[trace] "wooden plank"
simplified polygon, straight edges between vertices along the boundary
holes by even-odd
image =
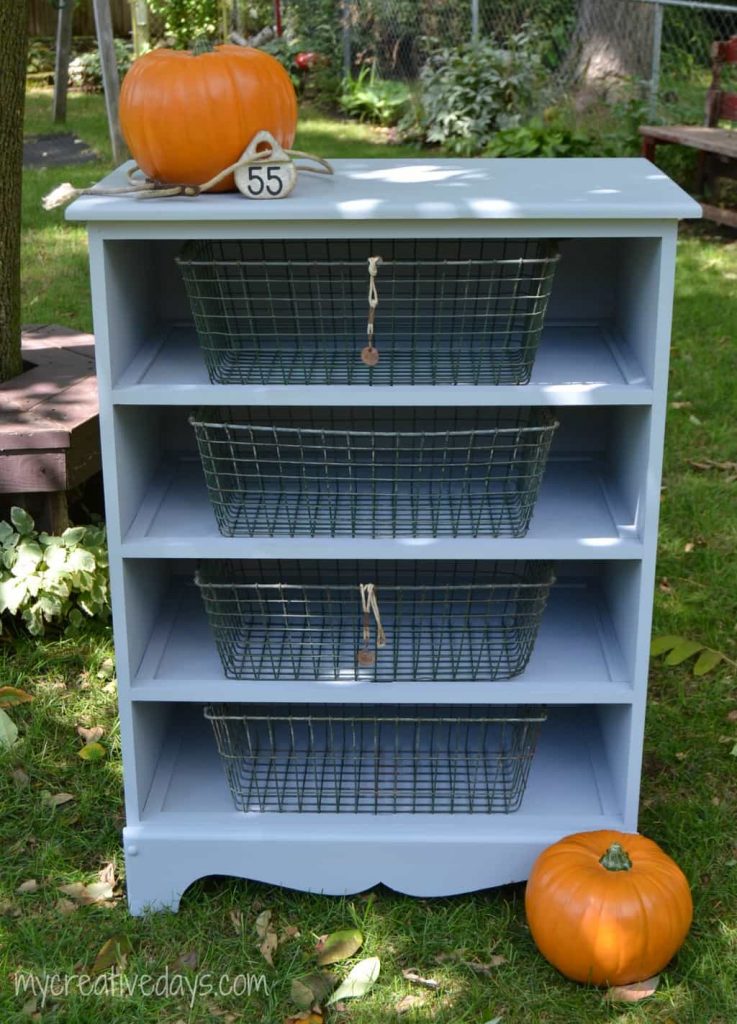
[[[729,209],[722,207],[713,206],[702,202],[703,217],[712,221],[733,228],[737,228],[737,210]]]
[[[14,453],[24,450],[43,450],[50,449],[62,451],[70,447],[71,443],[71,431],[57,430],[46,427],[41,429],[34,425],[12,424],[2,424],[0,428],[0,454],[7,453]]]
[[[71,444],[66,456],[67,487],[71,488],[83,483],[96,473],[101,472],[101,451],[98,418],[86,421],[74,430],[71,436]]]
[[[20,492],[45,493],[67,489],[67,474],[65,453],[58,451],[36,451],[29,452],[25,451],[11,454],[0,453],[0,493],[16,493]]]
[[[36,415],[41,417],[44,413],[38,407],[75,387],[83,386],[87,382],[94,379],[85,374],[70,372],[66,369],[55,368],[53,373],[51,368],[47,366],[34,368],[0,386],[0,424],[13,421],[30,422],[23,418],[32,410],[37,410]]]
[[[94,375],[94,360],[95,356],[94,335],[67,329],[58,325],[40,325],[36,326],[23,326],[22,331],[22,350],[36,353],[47,349],[54,350],[60,349],[69,354],[85,358],[93,364],[92,371]]]
[[[720,154],[728,157],[737,159],[737,131],[703,126],[687,126],[683,125],[663,126],[654,126],[644,125],[639,128],[640,134],[647,138],[668,143],[684,145],[692,148]]]

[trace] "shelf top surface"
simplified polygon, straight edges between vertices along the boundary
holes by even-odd
[[[67,210],[67,220],[97,222],[266,222],[397,220],[535,220],[539,219],[666,220],[701,217],[701,207],[652,163],[642,158],[606,158],[454,159],[437,157],[428,159],[333,159],[334,176],[301,174],[295,192],[284,200],[263,202],[248,200],[238,194],[204,195],[196,198],[138,199],[131,197],[80,197]],[[103,188],[124,187],[129,162],[99,182]]]

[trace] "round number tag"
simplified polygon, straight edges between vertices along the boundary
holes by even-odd
[[[297,176],[297,167],[283,148],[268,131],[260,131],[253,138],[241,157],[242,165],[237,167],[234,172],[235,183],[239,191],[248,198],[257,199],[275,199],[287,196],[295,187]]]
[[[277,199],[288,195],[292,190],[296,182],[296,168],[292,162],[284,163],[271,163],[265,162],[248,164],[237,169],[234,174],[237,187],[242,194],[249,198],[256,199]]]

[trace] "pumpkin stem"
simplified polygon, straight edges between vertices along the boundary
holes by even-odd
[[[614,842],[600,859],[599,863],[605,868],[610,871],[619,871],[630,870],[632,867],[632,861],[624,848],[619,843]]]
[[[214,47],[210,39],[204,35],[200,35],[194,40],[191,51],[193,56],[200,55],[204,53],[213,52]]]

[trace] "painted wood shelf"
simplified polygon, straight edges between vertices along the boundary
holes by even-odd
[[[544,330],[529,385],[472,386],[437,387],[428,385],[367,386],[358,384],[339,391],[331,385],[211,385],[193,327],[186,324],[173,325],[153,334],[151,341],[142,345],[113,388],[113,402],[123,405],[287,405],[352,404],[431,406],[487,405],[649,405],[654,394],[634,354],[610,324],[592,323],[549,324]]]
[[[634,691],[614,627],[600,594],[584,582],[560,582],[554,585],[530,662],[522,675],[508,681],[472,682],[369,683],[352,680],[330,681],[299,680],[239,681],[225,679],[198,592],[189,578],[177,578],[157,611],[154,628],[132,681],[131,698],[143,701],[201,701],[288,702],[311,701],[354,703],[374,701],[413,703],[631,703]]]
[[[123,539],[122,552],[126,558],[164,557],[169,558],[285,558],[298,557],[357,558],[462,558],[598,559],[602,557],[629,559],[641,557],[643,549],[635,524],[629,521],[620,498],[591,461],[549,461],[529,531],[524,538],[450,537],[387,538],[314,536],[224,537],[220,534],[208,499],[199,461],[183,460],[162,465]]]
[[[89,222],[90,258],[126,806],[123,840],[130,910],[175,909],[189,884],[207,875],[232,875],[312,891],[347,895],[381,882],[409,894],[438,896],[523,880],[540,850],[568,832],[600,828],[637,830],[678,218],[700,216],[700,206],[646,160],[336,160],[334,177],[301,176],[293,196],[267,205],[227,194],[165,200],[85,196],[68,208],[68,219]],[[531,382],[523,386],[210,385],[175,259],[187,239],[296,241],[327,240],[339,252],[362,240],[553,239],[561,255]],[[530,529],[523,538],[221,537],[210,508],[186,410],[200,406],[360,406],[434,407],[442,419],[457,407],[552,406],[560,423]],[[201,559],[284,560],[388,559],[433,560],[540,559],[556,562],[556,580],[526,672],[510,681],[379,683],[300,680],[232,681],[225,678],[192,576]],[[547,708],[521,809],[511,814],[325,814],[236,812],[203,706],[207,701],[283,706],[416,704],[430,708],[466,703],[475,715],[508,704]],[[103,182],[112,188],[125,182],[122,167]]]
[[[153,884],[147,860],[165,846],[177,845],[168,870],[178,892],[200,876],[204,844],[210,852],[209,871],[331,894],[365,890],[381,881],[401,891],[420,896],[440,896],[485,886],[490,870],[502,885],[527,873],[538,853],[562,834],[593,828],[622,829],[626,824],[595,714],[589,709],[569,708],[552,711],[541,737],[520,811],[510,815],[382,814],[270,814],[234,812],[223,770],[199,714],[172,714],[140,823],[129,827],[128,885],[133,889],[132,911],[163,905],[160,891]],[[422,849],[424,869],[417,871],[417,850]],[[294,856],[295,841],[299,847],[299,857]]]

